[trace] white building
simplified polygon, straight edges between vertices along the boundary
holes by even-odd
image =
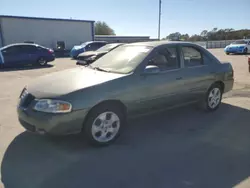
[[[46,18],[28,17],[6,16],[0,16],[0,47],[3,46],[14,43],[21,43],[26,41],[30,41],[47,47],[54,48],[56,47],[56,41],[64,41],[67,49],[71,49],[75,45],[81,44],[81,43],[94,40],[94,21],[84,20],[62,19]]]

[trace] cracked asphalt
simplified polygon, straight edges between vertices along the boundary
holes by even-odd
[[[126,130],[119,140],[111,146],[103,148],[95,148],[88,146],[80,135],[63,137],[44,137],[25,132],[17,121],[16,106],[20,92],[25,85],[35,78],[44,74],[74,67],[75,62],[67,58],[57,59],[49,66],[45,68],[33,68],[29,67],[22,69],[0,71],[1,88],[0,97],[1,108],[0,123],[0,148],[1,176],[6,188],[51,188],[57,187],[64,188],[84,187],[93,188],[97,187],[120,188],[170,188],[174,187],[221,188],[236,187],[243,188],[250,187],[250,123],[250,73],[248,72],[247,59],[246,55],[224,55],[222,48],[209,50],[222,61],[228,61],[232,63],[235,73],[235,83],[233,91],[224,95],[223,102],[220,108],[215,113],[205,113],[194,108],[190,107],[181,108],[131,120]],[[0,188],[4,186],[0,184]]]

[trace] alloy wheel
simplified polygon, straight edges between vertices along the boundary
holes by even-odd
[[[208,96],[208,106],[212,109],[216,108],[220,103],[221,99],[221,90],[218,88],[213,88],[210,92]]]
[[[94,121],[93,121],[91,130],[93,138],[97,141],[103,143],[108,142],[114,138],[117,134],[119,132],[120,126],[120,120],[118,116],[118,115],[113,112],[109,111],[111,112],[104,112],[97,116]]]

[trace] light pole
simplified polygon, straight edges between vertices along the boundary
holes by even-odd
[[[158,29],[158,40],[160,40],[160,34],[161,20],[161,0],[159,0],[159,16]]]

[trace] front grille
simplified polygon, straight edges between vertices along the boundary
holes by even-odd
[[[77,60],[85,60],[87,58],[84,56],[79,56],[78,55]]]
[[[27,92],[27,90],[24,90],[21,95],[20,98],[20,102],[19,106],[25,108],[27,108],[30,104],[35,98],[34,96]]]

